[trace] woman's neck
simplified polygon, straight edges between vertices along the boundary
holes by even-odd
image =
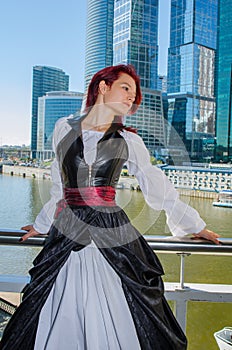
[[[107,111],[105,107],[104,109],[99,106],[93,106],[93,107],[87,115],[82,122],[82,129],[89,130],[103,131],[104,132],[109,129],[114,119],[114,115],[111,113],[106,113],[110,111]]]

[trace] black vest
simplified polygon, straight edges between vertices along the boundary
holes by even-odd
[[[110,127],[99,141],[97,145],[96,158],[92,165],[90,166],[85,162],[84,155],[84,147],[82,139],[81,122],[83,117],[73,119],[66,119],[72,128],[59,143],[57,147],[57,156],[61,171],[63,186],[69,188],[79,188],[92,186],[96,187],[105,186],[110,186],[114,187],[117,183],[123,166],[128,158],[128,147],[124,139],[120,134],[116,123]]]

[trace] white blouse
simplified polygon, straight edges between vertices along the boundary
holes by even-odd
[[[129,157],[126,164],[128,168],[129,173],[136,177],[145,199],[149,206],[156,210],[164,210],[167,218],[167,223],[171,232],[175,236],[183,236],[188,234],[200,232],[205,226],[205,222],[202,220],[197,211],[179,199],[179,194],[162,170],[154,166],[150,162],[150,155],[143,142],[142,138],[137,134],[124,130],[121,133],[127,143],[129,152]],[[63,197],[63,191],[59,167],[56,158],[51,165],[51,174],[53,182],[51,190],[51,198],[44,206],[38,215],[33,226],[39,232],[45,234],[48,232],[53,220],[57,202]],[[89,165],[94,161],[96,154],[96,145],[104,133],[90,130],[82,130],[85,160]],[[53,141],[55,150],[59,142],[72,127],[67,122],[67,118],[60,118],[55,127]]]

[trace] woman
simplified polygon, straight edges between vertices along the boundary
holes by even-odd
[[[34,261],[34,266],[31,270],[31,283],[25,287],[23,301],[11,319],[4,332],[1,348],[5,350],[18,349],[55,350],[101,350],[135,349],[152,350],[186,349],[186,339],[175,319],[163,295],[162,268],[156,256],[139,233],[130,223],[125,213],[115,202],[115,189],[122,167],[126,163],[130,172],[136,176],[147,202],[152,208],[166,211],[168,225],[174,235],[181,236],[191,233],[218,243],[218,235],[205,229],[205,224],[196,211],[179,200],[178,194],[161,170],[151,166],[148,153],[140,137],[130,129],[123,127],[121,116],[135,112],[141,101],[141,94],[139,78],[131,65],[119,65],[105,68],[94,75],[88,89],[85,115],[80,117],[62,118],[56,124],[54,132],[54,149],[56,156],[52,166],[53,185],[50,200],[38,215],[34,224],[22,228],[28,232],[22,237],[22,241],[35,235],[49,233],[48,239],[43,249]]]

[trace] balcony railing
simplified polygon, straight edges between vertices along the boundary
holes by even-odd
[[[170,236],[158,236],[149,235],[144,236],[151,248],[157,252],[164,253],[172,253],[177,254],[180,258],[180,277],[178,282],[174,283],[165,282],[165,295],[168,300],[173,300],[175,307],[175,315],[184,331],[186,330],[187,305],[188,301],[198,301],[215,302],[232,303],[232,286],[227,284],[205,284],[185,283],[185,277],[184,273],[185,265],[185,259],[192,254],[218,255],[219,256],[232,255],[232,238],[219,238],[221,245],[216,245],[205,240],[194,240],[187,237],[182,239]],[[19,238],[26,232],[19,230],[0,230],[0,245],[43,246],[46,236],[39,236],[31,238],[23,242],[19,242]],[[0,292],[15,292],[20,293],[25,284],[29,282],[29,276],[7,275],[0,275]]]

